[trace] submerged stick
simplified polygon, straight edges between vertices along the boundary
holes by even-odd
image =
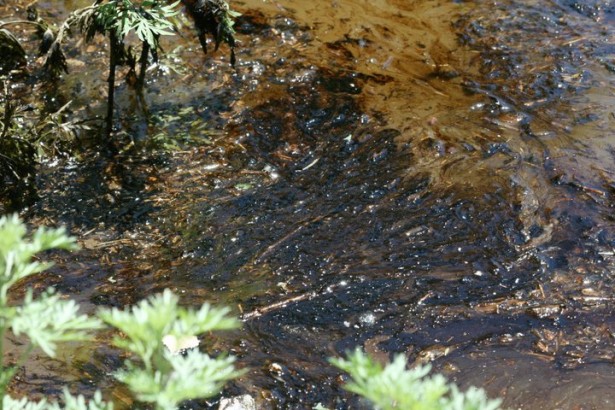
[[[345,287],[349,284],[345,281],[341,281],[341,282],[321,288],[320,290],[307,292],[299,295],[293,296],[288,298],[268,305],[260,308],[257,308],[252,311],[242,315],[240,319],[244,322],[259,317],[263,315],[286,307],[290,304],[306,300],[310,300],[316,297],[335,292],[339,288]]]
[[[254,310],[241,316],[241,320],[244,321],[250,320],[254,318],[259,317],[270,312],[286,307],[289,303],[297,302],[312,298],[318,295],[318,293],[314,291],[288,298]]]
[[[255,258],[253,263],[256,264],[260,263],[278,248],[286,241],[294,236],[306,227],[325,218],[328,214],[326,215],[321,215],[303,222],[296,228],[274,243],[269,246],[259,255]]]

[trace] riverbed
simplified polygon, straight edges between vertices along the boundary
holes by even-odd
[[[118,84],[116,136],[121,148],[113,158],[87,150],[78,158],[43,161],[37,178],[38,201],[22,211],[31,224],[66,225],[83,247],[78,253],[54,255],[57,265],[34,285],[54,285],[92,310],[100,306],[125,306],[168,287],[179,293],[187,306],[209,301],[230,306],[243,322],[242,330],[204,338],[203,343],[210,352],[230,351],[249,372],[226,388],[224,395],[252,394],[263,408],[310,408],[317,403],[341,409],[357,404],[342,388],[339,373],[326,359],[360,346],[383,362],[402,352],[411,364],[428,363],[464,388],[474,384],[503,399],[505,408],[608,408],[613,406],[614,359],[615,187],[615,4],[608,0],[492,1],[378,0],[232,1],[231,5],[243,14],[237,21],[237,64],[232,68],[227,47],[203,57],[191,28],[162,43],[167,55],[150,71],[143,102],[128,86]],[[101,385],[121,408],[131,402],[108,375],[122,364],[103,336],[94,346],[71,346],[59,361],[40,360],[26,390],[45,395],[56,391],[58,377],[83,393]],[[104,114],[105,52],[103,42],[74,45],[69,67],[49,105],[72,101],[75,116],[94,117]],[[40,2],[41,14],[53,18],[84,4]],[[4,8],[18,16],[23,10],[18,6]],[[216,408],[216,400],[194,406]]]

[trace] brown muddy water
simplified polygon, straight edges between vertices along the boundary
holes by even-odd
[[[615,196],[615,4],[610,0],[489,1],[371,0],[247,1],[231,3],[244,14],[237,23],[239,44],[237,68],[229,67],[227,49],[203,58],[192,33],[164,41],[167,55],[151,73],[145,96],[147,113],[129,88],[119,86],[117,133],[126,149],[114,159],[86,153],[79,159],[48,161],[41,166],[38,182],[39,201],[22,213],[34,224],[65,224],[84,247],[73,255],[55,255],[57,266],[33,284],[40,287],[54,285],[92,310],[97,306],[125,306],[169,286],[180,294],[184,303],[195,306],[207,300],[232,306],[243,319],[243,330],[204,339],[210,352],[230,350],[250,372],[226,388],[224,396],[251,393],[263,408],[300,409],[322,403],[332,408],[356,408],[359,404],[342,390],[340,374],[325,361],[357,346],[384,360],[399,352],[407,355],[410,363],[428,363],[464,388],[475,384],[504,399],[504,407],[535,409],[611,408],[615,406],[615,256],[614,200]],[[87,394],[98,384],[122,408],[131,404],[109,375],[122,361],[103,336],[94,346],[71,346],[60,360],[33,359],[16,389],[36,394],[54,394],[62,381]],[[44,95],[51,107],[73,99],[74,115],[92,117],[104,113],[104,49],[95,45],[76,45],[70,57],[71,73]],[[40,2],[42,15],[58,18],[77,3]],[[169,143],[164,134],[173,133],[182,149],[168,154],[151,148]],[[24,9],[9,0],[2,13],[19,18]],[[215,401],[191,404],[197,408],[216,407]]]

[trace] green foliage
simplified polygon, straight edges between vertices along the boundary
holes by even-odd
[[[117,52],[122,58],[115,63],[129,63],[134,67],[136,58],[128,48],[123,44],[124,39],[130,32],[134,32],[142,43],[147,46],[153,57],[157,58],[157,52],[160,48],[159,39],[161,35],[172,35],[174,26],[170,19],[178,13],[177,8],[179,1],[169,5],[165,1],[147,0],[137,3],[127,0],[111,0],[109,1],[97,1],[93,5],[73,11],[62,25],[54,42],[47,53],[45,65],[49,71],[56,73],[67,70],[66,59],[62,50],[62,45],[67,33],[76,27],[85,37],[86,41],[90,41],[97,33],[114,39],[112,46],[118,48]]]
[[[21,279],[40,272],[50,267],[49,263],[35,261],[31,259],[38,253],[51,249],[75,249],[76,245],[74,239],[67,236],[64,228],[54,229],[39,228],[32,236],[30,242],[26,238],[26,228],[16,215],[0,218],[0,307],[5,308],[8,302],[7,295],[9,288]]]
[[[153,296],[130,309],[122,310],[115,309],[100,311],[100,318],[122,331],[114,340],[115,345],[136,356],[137,360],[127,361],[126,368],[116,374],[118,380],[123,381],[140,401],[153,403],[156,409],[175,409],[184,400],[210,397],[219,393],[225,382],[238,376],[243,372],[235,370],[233,357],[212,358],[195,349],[181,356],[172,345],[180,348],[187,340],[193,348],[195,335],[217,330],[237,328],[240,322],[228,316],[228,309],[216,308],[206,304],[195,310],[179,306],[179,298],[167,289],[162,294]],[[50,229],[40,228],[27,238],[25,225],[15,216],[0,218],[0,358],[3,352],[2,339],[9,328],[16,336],[25,335],[28,341],[20,361],[12,366],[0,366],[0,409],[29,410],[93,410],[112,409],[111,404],[103,402],[99,393],[88,403],[82,396],[74,397],[65,391],[63,407],[46,401],[31,402],[26,399],[14,400],[6,394],[6,390],[17,368],[23,364],[34,347],[39,347],[52,358],[56,355],[58,342],[87,340],[88,331],[102,328],[102,321],[79,313],[77,303],[61,299],[51,288],[36,299],[29,289],[21,303],[9,304],[8,295],[10,287],[20,280],[45,270],[51,264],[32,260],[36,254],[49,249],[76,249],[75,241],[62,229]]]
[[[103,320],[121,331],[125,337],[116,337],[113,342],[119,347],[135,354],[141,359],[146,366],[150,366],[157,360],[161,359],[164,352],[163,340],[165,336],[171,335],[179,338],[188,335],[198,335],[209,331],[229,329],[238,327],[238,320],[227,317],[228,309],[212,307],[208,304],[204,304],[198,311],[178,306],[179,298],[167,289],[161,294],[153,296],[130,309],[124,310],[115,309],[102,311],[99,315]]]
[[[3,404],[4,410],[83,410],[113,410],[113,405],[103,401],[100,392],[96,392],[92,400],[86,401],[82,395],[76,396],[71,395],[67,390],[65,390],[63,399],[64,405],[63,407],[55,402],[49,402],[44,399],[38,402],[33,402],[23,398],[18,400],[14,399],[7,395],[3,396]]]
[[[378,409],[385,410],[399,409],[411,410],[495,410],[499,408],[501,400],[489,400],[482,389],[471,388],[465,393],[460,392],[456,386],[448,383],[442,375],[427,376],[431,366],[419,367],[410,370],[406,370],[406,360],[403,355],[396,356],[393,362],[384,367],[358,349],[348,355],[348,359],[331,359],[331,363],[350,374],[352,379],[344,388],[370,400]]]
[[[23,305],[15,309],[15,314],[11,321],[12,332],[17,336],[25,334],[33,345],[39,347],[50,357],[56,357],[57,343],[69,341],[80,341],[88,339],[88,331],[102,327],[100,321],[85,315],[78,315],[79,306],[73,300],[62,300],[59,295],[54,293],[53,289],[48,289],[40,298],[34,299],[31,290],[28,290],[24,299]]]
[[[191,350],[184,356],[172,353],[167,350],[164,354],[164,358],[171,367],[166,371],[153,371],[136,367],[130,363],[126,364],[127,369],[120,372],[116,375],[119,380],[126,384],[139,400],[156,404],[156,409],[176,409],[179,403],[186,400],[198,398],[208,398],[218,394],[226,382],[243,374],[233,368],[234,357],[212,358],[196,350]]]
[[[50,264],[33,260],[36,254],[51,249],[72,249],[76,248],[74,239],[68,237],[63,229],[50,229],[40,228],[33,233],[28,240],[26,226],[15,216],[0,218],[0,357],[4,358],[3,343],[6,331],[11,330],[16,336],[25,335],[28,339],[22,354],[17,363],[12,366],[6,366],[3,361],[0,365],[0,408],[32,410],[37,409],[59,409],[58,405],[45,402],[34,403],[26,400],[14,400],[4,393],[16,371],[25,361],[34,347],[38,347],[51,357],[55,356],[57,349],[57,343],[67,341],[80,341],[88,338],[88,331],[100,328],[102,324],[98,319],[78,314],[78,307],[74,301],[61,299],[51,288],[35,299],[30,288],[21,302],[9,301],[9,289],[19,281],[32,275],[39,273],[48,268]],[[74,397],[65,392],[66,408],[75,409],[89,409],[93,410],[105,408],[99,398],[87,406],[83,397]]]
[[[180,1],[178,1],[170,5],[166,5],[166,2],[158,1],[144,1],[140,4],[136,4],[128,0],[113,0],[101,4],[95,11],[94,18],[101,33],[105,34],[114,29],[117,38],[121,41],[129,32],[134,31],[138,37],[142,42],[146,43],[154,50],[159,49],[159,44],[158,40],[161,35],[173,35],[173,25],[169,19],[178,13],[176,9]]]
[[[196,349],[183,356],[176,354],[165,347],[163,340],[180,340],[212,331],[236,328],[239,324],[237,320],[227,316],[228,309],[211,307],[208,303],[197,310],[180,307],[178,297],[166,289],[162,294],[150,297],[131,309],[123,310],[114,309],[102,311],[99,315],[103,320],[121,331],[123,335],[114,338],[115,345],[137,356],[140,360],[134,360],[126,362],[126,370],[121,371],[116,375],[118,379],[126,384],[139,400],[154,403],[157,409],[175,409],[183,400],[210,397],[218,393],[225,382],[242,374],[233,368],[234,359],[230,357],[212,358]]]
[[[47,49],[45,65],[48,71],[56,75],[67,71],[66,58],[62,50],[63,40],[73,27],[77,27],[88,41],[98,34],[109,37],[109,66],[106,129],[107,136],[111,135],[113,128],[115,74],[116,66],[126,65],[130,68],[126,77],[129,84],[141,90],[143,86],[149,54],[154,61],[158,61],[158,53],[161,49],[159,41],[161,36],[174,34],[175,27],[172,20],[178,13],[179,0],[169,5],[165,0],[144,0],[140,2],[134,2],[130,0],[97,0],[93,5],[74,11],[62,25],[53,43]],[[231,46],[231,64],[235,64],[233,18],[238,15],[230,9],[224,0],[207,0],[193,3],[207,6],[198,10],[206,12],[204,21],[202,13],[193,14],[199,33],[199,39],[204,51],[206,51],[205,33],[215,33],[216,49],[222,40]],[[125,39],[132,31],[141,42],[141,52],[139,60],[131,45],[127,45]],[[141,65],[137,75],[137,59]]]
[[[196,336],[213,331],[237,328],[240,324],[237,320],[228,316],[228,309],[213,307],[205,303],[198,310],[179,306],[179,298],[167,289],[161,294],[152,296],[131,308],[102,310],[99,314],[100,318],[121,332],[112,340],[116,346],[133,355],[116,374],[117,379],[126,384],[139,401],[153,404],[155,409],[174,410],[185,400],[211,397],[219,393],[225,383],[244,372],[234,369],[234,358],[226,356],[212,358],[196,349],[180,354],[182,349],[199,345]],[[17,369],[23,364],[34,347],[40,347],[48,356],[55,356],[59,342],[86,340],[89,331],[101,328],[102,324],[98,319],[79,314],[77,303],[61,299],[51,288],[36,299],[29,289],[21,303],[9,303],[8,291],[18,281],[43,271],[50,264],[33,260],[36,254],[49,249],[75,249],[75,241],[67,236],[65,230],[39,228],[28,239],[26,228],[16,216],[0,218],[0,357],[3,357],[3,343],[5,331],[10,330],[17,336],[25,335],[28,340],[19,361],[10,367],[0,362],[0,410],[112,410],[112,404],[103,402],[99,392],[88,402],[81,396],[73,396],[65,391],[62,405],[44,400],[35,403],[24,399],[15,400],[6,394],[6,390]],[[345,386],[348,390],[369,399],[380,410],[497,410],[501,400],[489,400],[482,389],[472,388],[463,393],[441,375],[428,376],[430,366],[407,370],[404,356],[398,356],[388,366],[382,366],[357,349],[345,359],[330,359],[334,365],[350,374],[353,379]],[[316,408],[325,409],[320,404]]]

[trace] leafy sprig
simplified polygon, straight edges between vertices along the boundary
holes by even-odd
[[[334,358],[330,360],[332,364],[350,374],[351,380],[345,385],[346,389],[370,400],[380,410],[495,410],[500,408],[501,399],[489,400],[484,390],[471,387],[467,392],[460,392],[454,384],[449,384],[445,378],[439,374],[427,376],[431,369],[430,365],[416,367],[410,370],[406,369],[406,358],[402,355],[397,355],[391,363],[384,366],[374,360],[358,349],[348,355],[347,359]]]
[[[101,393],[97,391],[92,399],[88,401],[81,395],[73,396],[65,389],[63,398],[64,406],[60,406],[57,402],[49,402],[44,399],[37,402],[29,401],[27,398],[15,399],[6,394],[2,399],[3,410],[113,410],[113,404],[103,401]]]
[[[26,227],[16,215],[0,218],[0,358],[4,358],[4,337],[6,332],[10,330],[17,336],[26,335],[23,351],[14,365],[5,365],[4,359],[0,360],[0,410],[60,410],[60,405],[46,401],[32,402],[26,399],[16,400],[7,395],[6,391],[18,368],[23,365],[34,348],[38,347],[51,357],[55,357],[58,343],[70,341],[82,341],[88,339],[91,331],[103,326],[100,320],[78,313],[78,305],[74,301],[61,299],[51,288],[35,299],[32,289],[28,289],[23,300],[13,300],[9,303],[8,294],[11,287],[19,281],[46,269],[52,264],[33,260],[38,253],[52,249],[76,249],[75,239],[68,236],[63,228],[55,229],[39,228],[28,239]],[[111,406],[103,403],[99,394],[88,404],[82,396],[75,397],[65,392],[65,409],[76,410],[111,410]]]
[[[164,353],[165,359],[171,367],[170,371],[152,371],[138,367],[133,364],[127,364],[126,369],[116,373],[117,379],[126,384],[139,401],[154,403],[157,409],[172,410],[176,409],[179,403],[186,400],[198,398],[208,398],[218,394],[226,382],[240,376],[243,372],[236,370],[233,365],[235,359],[230,356],[219,358],[212,358],[196,350],[192,350],[183,355],[174,354],[168,351]]]
[[[89,340],[89,331],[102,328],[102,322],[96,318],[79,314],[79,306],[72,300],[64,300],[50,288],[38,298],[34,299],[32,292],[29,288],[26,294],[22,306],[16,308],[14,316],[11,320],[12,332],[17,336],[25,334],[33,345],[39,347],[50,357],[56,357],[57,344],[61,342]]]
[[[67,71],[66,59],[62,50],[62,43],[69,32],[75,28],[85,35],[86,41],[90,41],[98,34],[108,36],[113,32],[113,37],[117,43],[113,46],[122,46],[121,54],[128,56],[129,52],[124,47],[123,40],[132,31],[136,34],[140,41],[147,45],[149,50],[155,58],[160,48],[159,38],[164,35],[174,35],[174,27],[170,18],[178,14],[180,1],[171,4],[158,0],[146,0],[138,3],[127,0],[111,0],[106,2],[98,1],[90,6],[73,11],[60,28],[55,40],[47,53],[45,66],[53,72]]]
[[[102,310],[99,314],[103,320],[119,329],[123,335],[114,339],[115,345],[136,356],[127,362],[125,368],[115,375],[128,386],[138,400],[153,403],[156,409],[173,410],[184,400],[210,397],[219,393],[224,383],[244,373],[234,368],[234,358],[227,356],[211,357],[195,349],[182,356],[164,345],[171,341],[181,348],[183,341],[188,340],[193,348],[196,336],[207,332],[238,327],[239,321],[228,316],[228,309],[215,307],[205,304],[198,309],[179,307],[179,298],[167,289],[162,294],[153,296],[132,308]],[[32,290],[28,289],[23,300],[8,302],[8,289],[19,280],[43,271],[51,264],[31,260],[38,252],[55,248],[76,249],[75,240],[67,236],[63,229],[38,229],[28,239],[26,226],[15,216],[0,218],[0,287],[3,296],[0,300],[0,357],[3,357],[4,334],[9,330],[17,336],[25,336],[26,342],[17,363],[9,366],[0,361],[0,410],[112,410],[112,405],[103,401],[99,392],[89,402],[82,396],[73,396],[65,390],[63,406],[46,400],[35,402],[25,399],[14,399],[5,393],[18,368],[23,365],[34,348],[38,347],[49,356],[55,357],[60,342],[87,340],[92,330],[100,329],[104,324],[98,318],[79,314],[77,303],[63,299],[51,289],[36,298]]]
[[[6,305],[8,291],[17,281],[34,274],[41,272],[50,267],[51,263],[46,262],[32,261],[33,257],[40,252],[52,249],[76,249],[75,239],[67,236],[64,228],[54,229],[39,228],[32,236],[30,241],[25,240],[26,229],[17,216],[0,217],[0,305]]]
[[[195,310],[179,306],[179,298],[168,289],[161,294],[150,297],[131,309],[120,310],[114,309],[101,311],[99,315],[104,321],[121,331],[121,335],[115,337],[113,342],[117,346],[137,356],[139,360],[129,360],[125,365],[126,370],[118,372],[115,377],[127,384],[139,400],[154,403],[157,409],[175,409],[183,400],[210,397],[218,393],[225,382],[242,374],[233,367],[234,358],[228,357],[212,358],[197,350],[190,351],[184,356],[171,352],[164,344],[164,340],[181,340],[212,331],[237,328],[239,324],[238,320],[228,317],[228,308],[215,308],[205,303],[200,309]]]
[[[122,40],[133,30],[139,39],[143,42],[148,44],[151,49],[155,50],[159,48],[159,38],[163,35],[174,35],[174,28],[169,18],[179,13],[177,9],[180,1],[174,3],[169,5],[159,1],[144,1],[140,4],[136,4],[128,0],[112,0],[99,6],[96,11],[94,17],[99,28],[103,32],[114,30],[118,39]]]

